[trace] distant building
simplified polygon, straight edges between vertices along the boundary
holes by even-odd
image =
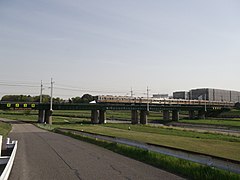
[[[240,92],[236,91],[228,90],[217,89],[205,88],[200,88],[198,89],[193,89],[188,92],[186,91],[181,91],[173,92],[173,98],[176,99],[181,99],[200,100],[206,100],[204,99],[211,101],[219,101],[236,102],[240,102]]]
[[[169,97],[168,94],[153,94],[153,98],[168,98]]]
[[[177,92],[173,92],[173,99],[189,99],[189,92],[185,91],[175,91]]]
[[[239,102],[240,98],[240,92],[236,91],[229,90],[215,89],[205,88],[201,88],[203,89],[193,89],[189,91],[189,98],[191,99],[195,99],[204,100],[204,99],[212,101],[222,101],[235,102]]]
[[[225,90],[221,89],[216,89],[205,88],[201,89],[193,89],[189,91],[189,95],[190,99],[205,99],[211,101],[222,101],[235,102],[239,102],[240,98],[240,92],[238,91]]]

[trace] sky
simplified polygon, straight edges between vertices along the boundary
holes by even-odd
[[[240,1],[236,0],[204,0],[200,1],[182,0],[119,0],[42,0],[38,1],[34,0],[0,0],[0,96],[7,94],[23,94],[38,95],[40,91],[40,81],[44,83],[44,94],[49,94],[50,79],[53,78],[54,84],[54,96],[65,98],[79,96],[85,93],[96,95],[104,94],[129,95],[131,87],[135,96],[146,96],[147,86],[150,90],[150,94],[161,93],[171,94],[175,91],[197,88],[214,88],[240,91]]]

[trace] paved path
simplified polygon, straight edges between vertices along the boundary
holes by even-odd
[[[143,179],[182,179],[182,178],[172,174],[137,161],[112,152],[103,148],[58,134],[53,133],[42,130],[30,124],[13,122],[13,129],[10,135],[11,138],[19,141],[17,153],[12,171],[9,179],[14,180],[18,179],[23,180],[57,180],[94,179],[98,180],[103,179],[105,180],[110,179],[118,180],[119,179],[134,179],[138,180]]]

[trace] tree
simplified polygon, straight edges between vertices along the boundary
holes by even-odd
[[[81,97],[77,96],[78,97],[71,97],[73,98],[69,99],[69,103],[88,103],[94,100],[96,100],[96,97],[93,96],[89,94],[85,94]]]
[[[72,103],[81,103],[82,101],[81,97],[78,96],[76,97],[71,98]]]
[[[82,102],[84,103],[88,103],[94,100],[93,96],[89,94],[84,94],[82,97]]]
[[[240,102],[236,102],[238,103],[235,103],[235,107],[239,109],[240,109]]]
[[[57,98],[53,98],[53,103],[64,103],[64,100],[58,97]]]
[[[17,102],[33,102],[33,98],[29,95],[28,96],[26,95],[6,95],[2,97],[1,101]]]

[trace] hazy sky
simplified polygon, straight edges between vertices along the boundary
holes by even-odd
[[[183,0],[82,0],[10,0],[0,0],[0,60],[1,64],[0,75],[0,95],[12,93],[19,94],[23,93],[36,95],[40,92],[39,87],[41,79],[45,83],[49,83],[51,76],[54,80],[56,88],[54,92],[55,96],[70,97],[86,93],[99,94],[115,92],[125,96],[132,88],[136,95],[143,96],[147,86],[151,89],[151,93],[171,93],[177,90],[186,90],[205,87],[229,89],[240,91],[240,0],[203,0],[199,1]],[[56,87],[73,88],[78,86],[79,91],[61,90]],[[49,89],[45,88],[44,93],[48,95]]]

